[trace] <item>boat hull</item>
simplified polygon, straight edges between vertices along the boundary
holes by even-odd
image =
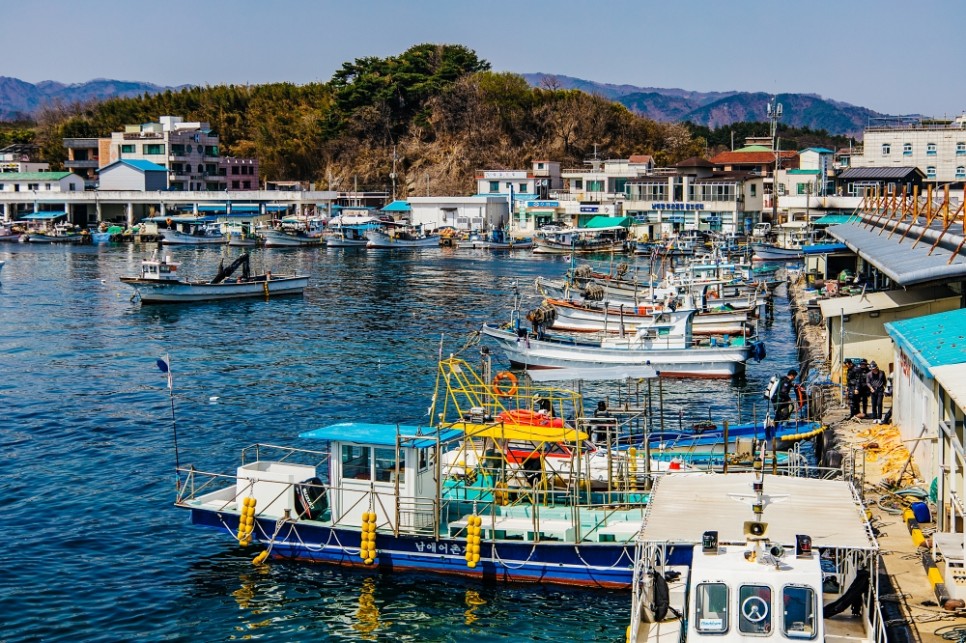
[[[258,233],[262,238],[264,247],[316,247],[324,244],[324,239],[320,236],[311,236],[292,234],[277,230],[266,230]]]
[[[466,541],[461,538],[435,538],[432,534],[376,533],[375,549],[377,554],[372,565],[366,565],[359,555],[362,533],[356,528],[336,527],[310,521],[288,522],[278,533],[271,545],[272,556],[281,558],[373,569],[388,572],[429,572],[474,578],[482,580],[518,583],[543,583],[629,590],[632,580],[633,543],[584,543],[577,545],[571,542],[485,541],[481,543],[480,559],[475,568],[468,567],[465,557]],[[233,539],[238,530],[238,514],[191,506],[192,524],[215,528]],[[276,530],[275,519],[256,519],[255,536],[268,540]]]
[[[534,243],[533,254],[580,254],[603,253],[621,253],[625,251],[624,242],[620,241],[597,243],[599,242],[586,242],[575,245],[568,243],[559,243],[545,239],[537,239]]]
[[[390,249],[409,248],[413,249],[420,248],[432,248],[439,247],[440,243],[440,238],[434,235],[423,238],[411,239],[391,236],[379,230],[372,230],[367,231],[368,240],[367,243],[367,248],[378,248]]]
[[[522,338],[508,331],[485,326],[481,333],[497,342],[506,354],[513,366],[526,369],[617,367],[630,367],[649,366],[656,370],[661,377],[702,378],[729,378],[744,372],[746,362],[751,355],[752,346],[748,344],[737,346],[654,349],[636,349],[624,347],[605,347],[587,344],[555,342],[545,341],[528,337]]]
[[[753,244],[753,260],[762,261],[788,261],[802,259],[803,255],[802,249],[789,249],[767,244]]]
[[[618,333],[622,332],[630,333],[639,325],[646,324],[650,319],[650,312],[644,307],[611,308],[607,309],[579,305],[571,302],[551,301],[549,303],[556,311],[556,318],[551,326],[552,329],[570,332],[597,332]],[[692,332],[696,335],[740,335],[749,329],[749,311],[710,311],[698,313],[693,319]]]
[[[203,282],[165,281],[127,277],[122,277],[121,281],[136,289],[142,303],[184,303],[255,297],[268,297],[286,295],[301,295],[308,283],[308,276],[285,276],[279,275],[267,280],[263,278],[259,280],[232,282],[228,281],[216,284]]]
[[[182,232],[178,230],[170,229],[160,229],[159,232],[162,237],[162,243],[168,245],[221,245],[225,244],[227,240],[225,235],[215,235],[203,234],[195,235]]]

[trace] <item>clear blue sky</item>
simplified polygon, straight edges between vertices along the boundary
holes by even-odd
[[[966,110],[963,61],[966,56],[966,2],[959,0],[815,0],[804,2],[749,0],[488,0],[473,2],[465,0],[162,0],[155,2],[124,0],[50,0],[40,3],[3,0],[4,54],[0,74],[32,82],[51,80],[69,83],[99,78],[146,81],[162,85],[328,81],[343,62],[369,56],[387,57],[424,42],[460,44],[471,48],[497,71],[557,74],[610,83],[707,91],[807,92],[893,114],[957,115]]]

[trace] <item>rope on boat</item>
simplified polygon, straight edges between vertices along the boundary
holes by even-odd
[[[614,563],[605,569],[613,569],[622,561],[625,556],[627,556],[630,563],[634,563],[633,559],[628,552],[627,546],[624,546],[620,556]],[[574,545],[576,556],[587,568],[600,567],[592,565],[583,558],[580,552],[579,545]]]
[[[256,565],[259,565],[265,562],[272,550],[276,541],[276,538],[284,525],[286,524],[287,520],[284,516],[277,519],[274,533],[268,540],[268,547],[254,558],[252,562]],[[266,533],[262,530],[263,535]]]
[[[527,563],[529,563],[536,549],[537,544],[535,542],[530,552],[525,560],[517,566],[512,566],[502,559],[499,554],[496,543],[491,543],[491,547],[492,557],[494,561],[498,562],[507,569],[514,570],[522,569]]]

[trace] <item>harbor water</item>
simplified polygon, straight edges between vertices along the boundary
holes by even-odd
[[[532,283],[538,275],[559,278],[570,267],[569,258],[444,249],[404,253],[347,249],[254,249],[252,269],[307,273],[311,279],[303,297],[142,307],[117,277],[136,274],[152,247],[133,245],[68,247],[4,244],[0,252],[0,400],[5,415],[0,435],[4,465],[0,488],[7,556],[0,587],[4,641],[232,640],[291,641],[345,640],[462,641],[623,641],[630,601],[629,593],[548,587],[486,585],[442,576],[401,575],[274,561],[256,568],[250,561],[262,548],[245,548],[215,532],[190,526],[187,512],[175,508],[175,463],[213,472],[233,472],[242,448],[255,443],[297,445],[300,432],[339,421],[427,424],[438,356],[455,353],[478,364],[477,331],[482,323],[508,320],[516,286],[526,309],[540,302]],[[760,326],[769,356],[739,380],[666,381],[661,386],[664,428],[680,428],[705,419],[759,420],[764,412],[762,391],[768,378],[795,365],[797,350],[785,298],[776,300],[774,321]],[[236,248],[165,248],[187,277],[212,278],[220,258]],[[173,399],[155,360],[168,353],[173,371]],[[588,397],[612,395],[606,383],[587,386]],[[494,368],[507,367],[506,357],[494,350]]]

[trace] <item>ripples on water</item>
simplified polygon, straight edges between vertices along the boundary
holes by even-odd
[[[532,284],[536,276],[560,277],[570,264],[562,258],[441,250],[404,253],[345,250],[255,250],[252,267],[312,276],[304,297],[173,306],[139,306],[117,277],[136,273],[149,248],[133,246],[67,248],[0,244],[0,259],[8,261],[0,276],[0,400],[6,418],[0,433],[5,475],[0,476],[0,497],[7,550],[0,595],[4,617],[0,640],[90,641],[143,640],[407,640],[411,641],[522,640],[623,640],[630,595],[617,592],[494,586],[433,576],[385,576],[361,571],[275,562],[258,569],[249,562],[258,550],[244,551],[213,532],[189,527],[187,512],[173,508],[175,475],[168,391],[154,360],[165,352],[171,354],[181,464],[211,471],[232,470],[242,447],[257,442],[291,444],[299,432],[337,421],[426,423],[438,353],[458,351],[483,321],[506,321],[514,282],[519,284],[527,307],[538,303]],[[661,388],[667,429],[708,417],[736,419],[739,406],[746,421],[760,414],[761,391],[768,377],[794,364],[794,339],[785,302],[779,300],[775,320],[766,333],[769,357],[739,381],[665,382]],[[223,249],[165,249],[182,264],[182,274],[212,277]],[[587,397],[613,395],[614,383],[586,385]],[[476,364],[476,346],[461,354]],[[496,354],[495,368],[505,365],[505,356]]]

